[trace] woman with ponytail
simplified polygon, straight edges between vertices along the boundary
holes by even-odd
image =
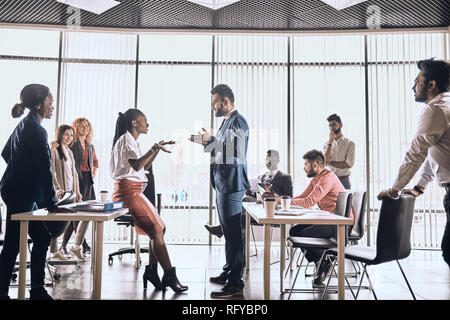
[[[175,267],[172,267],[166,245],[163,238],[165,225],[155,208],[143,194],[143,185],[148,181],[145,173],[150,167],[160,150],[170,153],[164,146],[175,142],[166,142],[162,141],[153,145],[146,153],[142,155],[137,140],[140,134],[146,134],[149,126],[145,115],[137,109],[129,109],[124,113],[120,113],[116,123],[116,127],[110,164],[110,173],[115,182],[112,201],[123,201],[125,207],[129,208],[130,213],[134,219],[136,232],[143,235],[148,235],[150,239],[149,248],[149,263],[146,267],[143,277],[144,288],[147,289],[147,280],[154,285],[156,290],[164,290],[167,286],[177,293],[186,291],[189,287],[181,285],[176,275]],[[165,272],[161,281],[157,273],[157,265],[158,261]]]
[[[53,98],[48,87],[38,84],[31,84],[24,87],[20,95],[21,103],[15,105],[12,111],[12,116],[16,118],[22,116],[26,107],[31,111],[16,127],[6,144],[2,152],[2,156],[7,163],[7,167],[0,183],[1,195],[7,207],[7,213],[6,228],[3,249],[0,255],[0,299],[9,299],[8,293],[11,276],[19,250],[20,232],[20,221],[11,221],[11,215],[18,213],[33,211],[37,209],[37,204],[43,204],[49,212],[74,212],[65,208],[58,208],[53,185],[49,146],[47,132],[41,125],[43,119],[51,119],[53,112]],[[44,288],[45,261],[48,248],[51,239],[51,235],[44,221],[29,221],[29,235],[33,241],[31,256],[31,281],[30,300],[53,300]]]

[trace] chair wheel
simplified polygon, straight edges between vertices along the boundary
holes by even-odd
[[[120,253],[118,256],[119,260],[122,260],[122,255]]]
[[[111,257],[109,257],[108,262],[109,265],[112,265],[113,263],[113,258]]]
[[[59,280],[61,279],[61,274],[57,273],[56,272],[53,276],[54,280],[58,281]]]
[[[16,273],[13,273],[11,276],[11,280],[14,281],[16,281],[18,276]]]

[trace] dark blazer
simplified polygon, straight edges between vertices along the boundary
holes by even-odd
[[[225,122],[215,137],[211,137],[204,151],[211,153],[211,163],[210,167],[211,175],[211,185],[220,193],[228,194],[246,190],[250,187],[247,171],[247,163],[246,156],[248,147],[249,131],[248,125],[245,119],[238,111],[234,111]]]
[[[83,161],[83,149],[80,142],[76,141],[71,147],[75,161],[75,165],[78,175],[78,176],[81,180],[82,174],[81,169],[81,165]],[[89,144],[88,147],[88,164],[90,169],[91,179],[91,184],[93,184],[92,171],[93,166],[93,162],[94,156],[93,158],[94,149],[93,145]]]
[[[276,175],[273,177],[271,182],[272,186],[272,191],[276,193],[277,195],[282,196],[288,196],[293,197],[293,186],[291,176],[280,171],[278,171]],[[264,175],[260,177],[262,183],[265,179],[266,173]]]
[[[8,198],[5,202],[13,200],[41,203],[47,208],[51,209],[56,207],[56,200],[52,177],[50,149],[49,148],[47,132],[41,125],[37,116],[34,112],[30,112],[17,126],[9,138],[2,152],[2,157],[7,162],[7,167],[0,183],[0,187],[2,194]]]

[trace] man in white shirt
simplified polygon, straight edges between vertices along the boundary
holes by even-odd
[[[329,136],[329,140],[325,143],[324,148],[325,164],[330,170],[334,172],[346,189],[351,189],[351,185],[349,177],[351,173],[349,169],[353,167],[355,158],[355,146],[354,142],[343,136],[342,130],[343,124],[340,118],[336,113],[327,118],[329,125],[330,134]]]
[[[413,88],[416,102],[423,102],[427,105],[422,109],[417,131],[413,139],[410,147],[401,166],[396,180],[392,188],[382,191],[378,196],[378,200],[384,197],[397,198],[399,193],[410,181],[421,166],[425,162],[422,170],[420,179],[414,188],[402,191],[416,197],[423,193],[427,184],[435,178],[440,186],[446,189],[446,194],[444,198],[444,205],[447,215],[447,221],[441,245],[444,259],[450,267],[450,97],[449,86],[450,64],[444,61],[430,59],[419,61],[418,66],[420,72],[415,81]]]

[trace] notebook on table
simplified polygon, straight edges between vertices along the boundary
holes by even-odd
[[[123,207],[123,202],[121,201],[118,201],[114,202],[96,202],[80,204],[73,207],[72,209],[79,211],[96,212],[106,212],[124,208]]]

